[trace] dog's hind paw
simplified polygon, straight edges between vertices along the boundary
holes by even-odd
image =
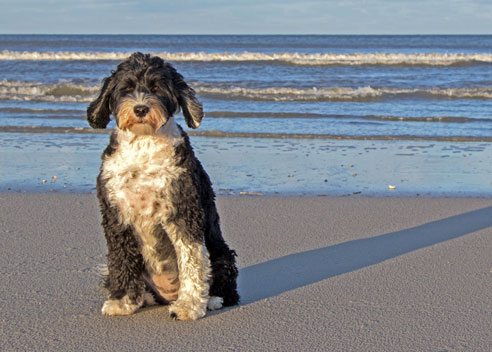
[[[208,302],[207,305],[207,309],[211,311],[218,310],[222,308],[223,306],[223,298],[214,296],[213,296],[211,297],[210,297]]]
[[[126,296],[119,300],[107,300],[104,304],[101,310],[102,314],[105,315],[115,316],[116,315],[128,315],[132,314],[136,311],[142,306],[143,302],[139,303],[132,303],[128,296]]]
[[[143,296],[145,306],[151,306],[156,305],[158,304],[151,292],[145,292]]]

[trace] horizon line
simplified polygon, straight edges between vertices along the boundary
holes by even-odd
[[[145,35],[146,36],[172,36],[170,35],[179,36],[490,36],[492,33],[335,33],[287,33],[226,33],[228,34],[220,33],[0,33],[0,35],[75,35],[73,36],[79,35],[83,36],[92,35],[99,35],[116,36],[120,35],[133,36]]]

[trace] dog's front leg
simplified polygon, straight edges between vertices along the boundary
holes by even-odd
[[[127,315],[132,314],[140,308],[144,302],[145,285],[142,275],[144,268],[144,262],[139,250],[139,245],[134,235],[131,227],[120,224],[116,221],[117,217],[111,215],[112,211],[108,209],[103,215],[103,225],[108,248],[107,262],[108,274],[105,280],[105,286],[109,292],[109,297],[102,307],[102,313],[105,315]]]
[[[202,317],[206,314],[208,299],[210,268],[208,254],[203,243],[199,238],[201,236],[191,236],[184,228],[179,226],[176,222],[163,224],[165,229],[174,246],[176,252],[178,265],[180,287],[178,293],[178,299],[169,306],[169,313],[172,318],[179,320],[195,320]]]

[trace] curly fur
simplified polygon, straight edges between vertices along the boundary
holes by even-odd
[[[100,94],[87,108],[88,123],[95,128],[105,128],[111,114],[116,118],[117,126],[102,156],[102,165],[97,181],[97,191],[108,250],[107,260],[108,274],[105,281],[109,296],[102,309],[103,314],[112,315],[132,314],[145,304],[159,303],[170,304],[169,310],[171,317],[182,320],[195,320],[205,315],[207,307],[213,309],[239,304],[236,281],[238,273],[235,261],[236,253],[228,247],[222,236],[214,195],[209,177],[195,156],[187,135],[174,119],[172,115],[181,109],[188,125],[197,129],[203,116],[201,104],[196,100],[194,92],[172,66],[157,57],[136,53],[118,66],[117,70],[104,80]]]

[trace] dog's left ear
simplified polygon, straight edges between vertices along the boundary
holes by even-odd
[[[104,79],[102,87],[99,96],[91,103],[87,109],[87,119],[89,123],[92,128],[105,128],[110,120],[110,97],[114,87],[113,83],[115,74],[113,71],[112,75]]]
[[[173,83],[178,95],[178,102],[181,108],[186,122],[189,127],[195,129],[199,127],[202,119],[204,115],[202,105],[197,99],[195,95],[195,91],[185,82],[183,78],[178,72],[174,70],[173,75]]]

